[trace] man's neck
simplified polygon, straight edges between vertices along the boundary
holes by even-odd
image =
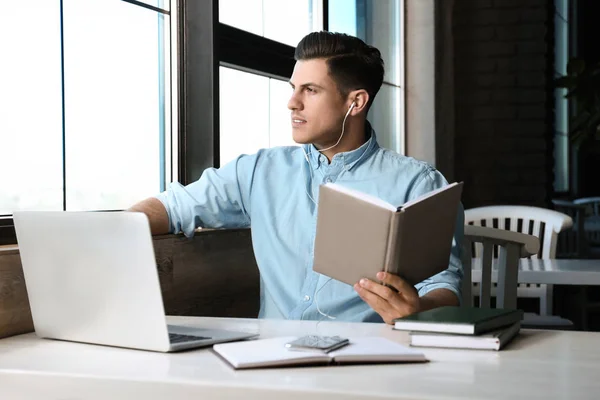
[[[368,136],[366,130],[367,128],[366,119],[355,124],[347,124],[344,136],[338,145],[328,150],[321,152],[328,160],[330,162],[336,154],[356,150],[366,142]]]

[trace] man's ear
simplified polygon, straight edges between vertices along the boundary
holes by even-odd
[[[349,108],[354,101],[354,106],[351,111],[349,115],[357,115],[365,110],[367,105],[369,101],[369,95],[367,91],[363,89],[361,89],[350,92],[348,96]]]

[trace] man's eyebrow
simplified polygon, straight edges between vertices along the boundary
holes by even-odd
[[[325,89],[324,87],[315,83],[309,82],[301,85],[299,86],[302,88],[309,87],[309,86],[321,89]],[[292,88],[295,88],[295,85],[290,81],[288,81]]]

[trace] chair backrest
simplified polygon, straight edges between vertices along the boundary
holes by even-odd
[[[585,198],[580,198],[573,201],[573,203],[586,208],[583,214],[583,220],[581,224],[586,242],[592,248],[597,249],[600,245],[600,197],[589,197]]]
[[[472,256],[471,249],[473,243],[480,243],[483,249],[482,256],[476,260],[481,269],[481,278],[479,288],[479,307],[490,307],[492,272],[494,263],[493,254],[494,246],[499,248],[499,256],[496,261],[498,277],[497,281],[496,308],[516,308],[517,302],[518,270],[520,258],[528,257],[539,252],[540,240],[535,236],[498,229],[471,225],[466,225],[464,229],[462,259],[463,267],[463,283],[462,287],[463,305],[473,306],[472,287]]]
[[[573,203],[578,205],[582,205],[586,207],[590,207],[592,212],[592,215],[599,216],[600,216],[600,197],[587,197],[585,198],[580,198],[573,201]]]
[[[568,258],[587,258],[588,248],[587,238],[584,232],[584,222],[587,206],[584,204],[577,204],[570,200],[560,199],[553,199],[552,201],[555,210],[570,216],[573,221],[573,229],[565,230],[559,234],[556,255],[557,257]]]
[[[539,251],[535,256],[539,258],[555,258],[558,233],[573,226],[573,221],[571,217],[567,215],[553,210],[542,208],[526,206],[488,206],[465,210],[465,224],[479,226],[490,227],[515,232],[532,235],[536,237],[540,240],[541,247]],[[481,250],[481,246],[476,246],[476,257]]]

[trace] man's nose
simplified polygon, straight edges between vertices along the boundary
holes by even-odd
[[[296,94],[292,94],[292,95],[289,100],[287,106],[289,110],[295,110],[302,109],[302,104],[297,97]]]

